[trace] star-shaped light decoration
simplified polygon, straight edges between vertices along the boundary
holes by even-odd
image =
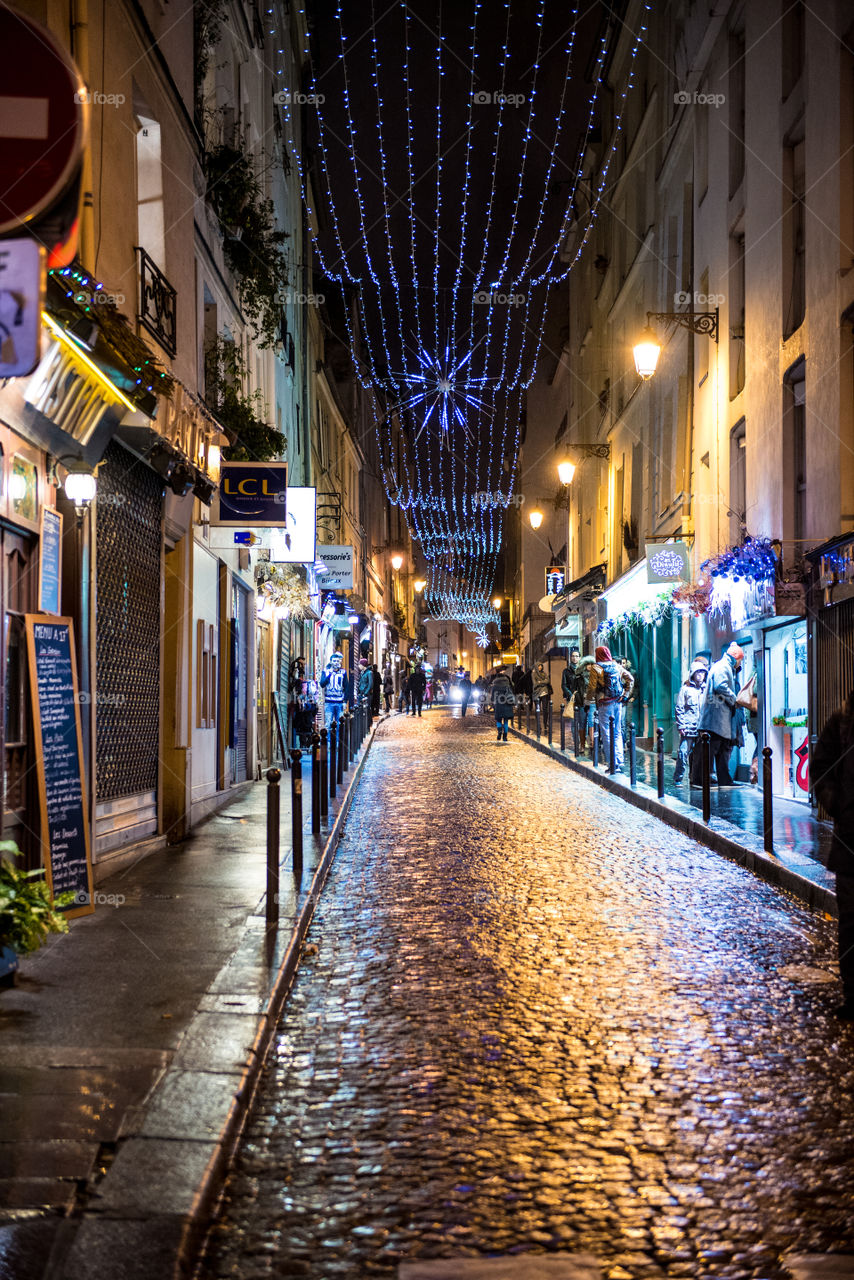
[[[472,439],[464,409],[487,410],[489,406],[481,399],[482,389],[492,380],[486,377],[472,378],[466,369],[474,354],[474,348],[458,358],[451,354],[449,346],[445,346],[444,355],[438,356],[422,351],[416,355],[421,369],[414,373],[395,374],[395,383],[409,387],[409,393],[395,406],[399,410],[420,413],[427,409],[415,438],[416,442],[427,426],[434,412],[438,409],[436,421],[441,431],[440,441],[445,443],[453,425],[463,428],[467,439]]]

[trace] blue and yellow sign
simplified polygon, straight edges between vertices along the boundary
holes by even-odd
[[[217,508],[212,513],[212,525],[285,527],[287,523],[287,480],[288,464],[284,462],[264,463],[222,462]]]

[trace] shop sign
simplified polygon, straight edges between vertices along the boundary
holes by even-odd
[[[566,648],[581,647],[581,616],[577,613],[569,613],[562,621],[556,622],[554,630],[555,644]]]
[[[38,609],[42,612],[56,615],[60,613],[61,605],[61,552],[63,516],[59,512],[47,506],[41,508],[40,517],[38,599]]]
[[[645,550],[648,584],[667,584],[682,581],[691,582],[691,569],[689,549],[684,542],[677,541],[664,544],[660,543],[646,543]]]
[[[321,589],[342,590],[352,590],[354,585],[354,550],[353,546],[331,545],[323,545],[319,550],[319,559],[326,567],[325,571],[318,571],[318,584]]]
[[[552,597],[564,589],[566,573],[564,566],[548,566],[545,571],[545,594]]]
[[[221,466],[220,487],[211,514],[211,524],[235,527],[262,526],[269,528],[287,528],[287,462],[250,463],[244,462],[223,462]]]
[[[28,238],[0,241],[0,379],[29,375],[39,362],[41,325],[40,318],[44,285],[44,252],[35,240]]]
[[[283,527],[252,526],[252,528],[235,529],[231,524],[209,528],[209,547],[216,550],[232,549],[236,546],[251,546],[270,551],[270,560],[276,563],[297,563],[313,566],[316,558],[316,491],[314,487],[289,487],[286,493],[286,521]]]

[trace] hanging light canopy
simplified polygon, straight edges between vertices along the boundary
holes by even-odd
[[[660,354],[661,347],[655,334],[648,324],[633,349],[634,360],[637,373],[642,380],[647,380],[654,375]]]

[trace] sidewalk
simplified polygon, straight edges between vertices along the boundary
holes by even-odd
[[[524,716],[521,731],[514,719],[512,732],[542,751],[710,847],[754,871],[758,875],[829,915],[836,915],[834,875],[826,869],[832,827],[818,820],[807,806],[775,797],[773,805],[774,854],[764,851],[763,800],[762,789],[746,783],[720,790],[714,783],[711,790],[711,818],[708,826],[702,822],[702,792],[685,782],[674,784],[675,760],[665,756],[665,799],[658,800],[655,753],[637,750],[637,787],[630,787],[628,756],[626,752],[625,773],[609,776],[605,760],[595,771],[589,753],[574,757],[570,720],[566,720],[566,752],[561,753],[559,719],[555,716],[551,749],[545,733],[537,740],[532,716],[530,735],[526,733]]]
[[[16,987],[0,990],[0,1280],[144,1280],[184,1273],[242,1126],[267,1045],[297,965],[300,947],[328,870],[378,720],[346,775],[319,836],[312,837],[310,763],[304,756],[304,872],[298,884],[291,873],[290,772],[282,775],[280,927],[268,937],[264,913],[267,782],[256,783],[229,807],[213,816],[182,845],[160,850],[98,885],[96,913],[71,922],[70,931],[22,962]]]

